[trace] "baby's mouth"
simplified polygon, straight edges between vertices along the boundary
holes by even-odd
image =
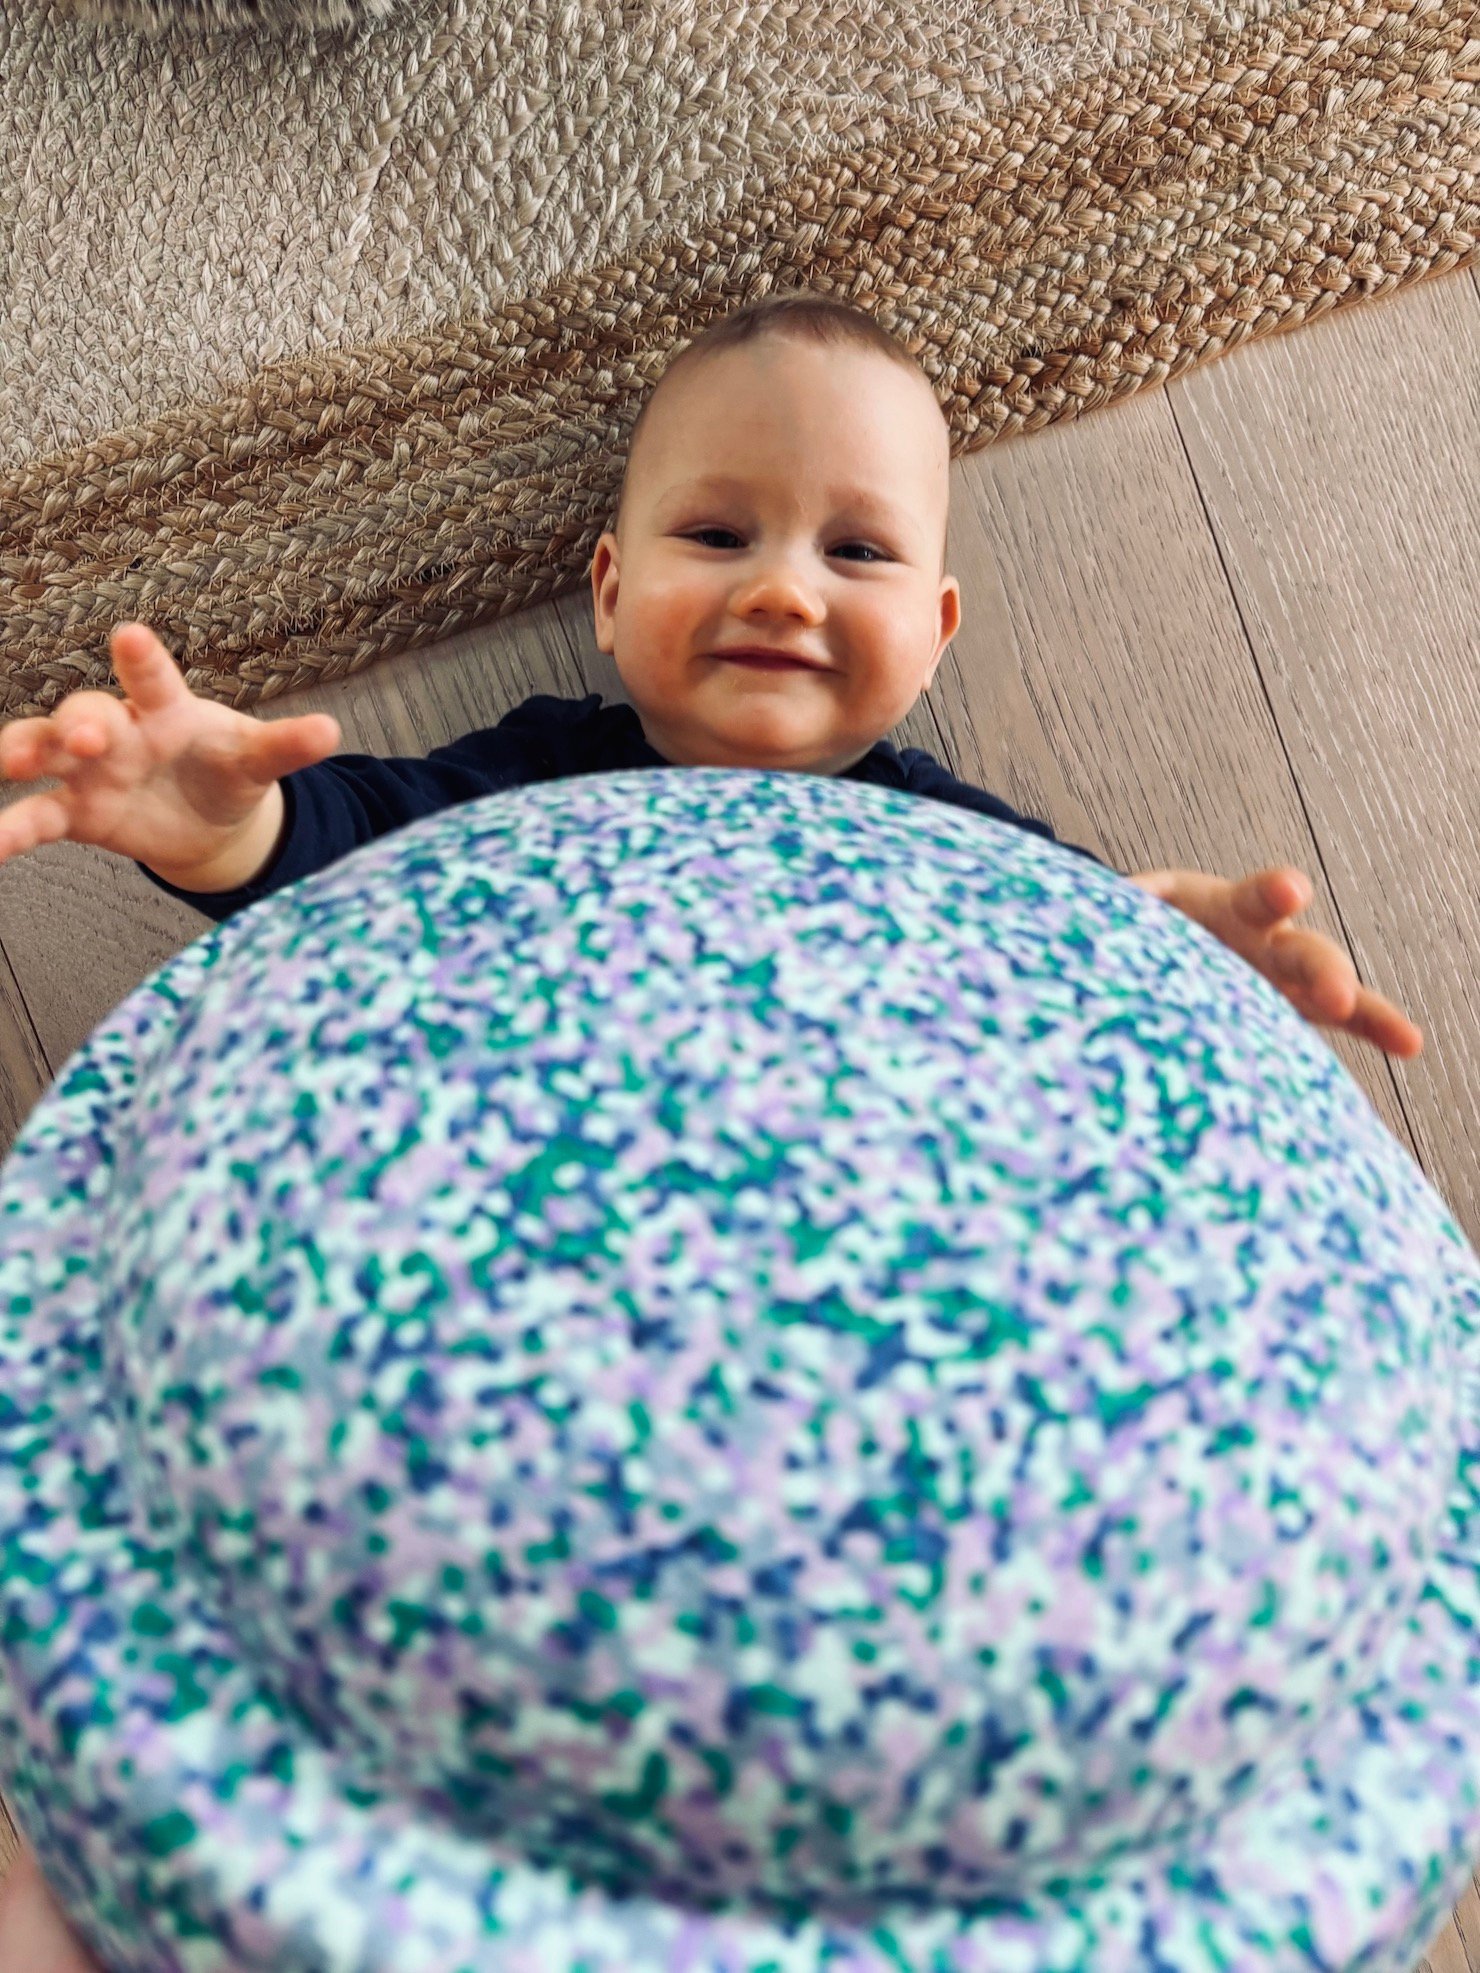
[[[763,670],[818,670],[826,668],[812,659],[777,651],[768,651],[761,649],[740,649],[733,651],[720,651],[710,654],[715,660]]]

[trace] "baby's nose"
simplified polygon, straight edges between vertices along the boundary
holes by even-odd
[[[760,609],[785,612],[811,621],[821,614],[822,605],[815,577],[803,567],[799,558],[778,558],[750,574],[737,599],[737,609],[753,611]]]

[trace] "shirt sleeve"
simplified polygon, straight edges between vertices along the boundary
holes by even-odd
[[[1048,824],[1022,814],[988,792],[955,777],[922,749],[903,749],[899,757],[907,772],[906,785],[911,792],[975,811],[1012,824],[1072,850],[1103,868],[1110,867],[1093,852],[1080,845],[1062,841]]]
[[[494,727],[480,730],[421,757],[382,757],[345,753],[283,777],[284,823],[276,854],[254,880],[231,891],[202,893],[180,889],[139,864],[152,883],[219,923],[260,900],[414,820],[485,795],[553,777],[564,770],[562,732],[599,702],[598,695],[577,703],[538,698],[516,708]]]

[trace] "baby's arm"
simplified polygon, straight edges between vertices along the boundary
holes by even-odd
[[[0,1883],[0,1967],[11,1973],[103,1973],[103,1969],[68,1924],[29,1847],[25,1845]]]
[[[0,730],[0,774],[16,779],[57,777],[61,787],[26,797],[0,813],[0,861],[61,838],[91,844],[132,858],[175,886],[207,892],[231,890],[254,877],[271,860],[282,829],[284,806],[279,777],[324,758],[339,745],[339,725],[325,714],[266,723],[191,694],[170,654],[147,625],[123,624],[111,634],[114,664],[125,698],[94,690],[71,694],[49,717],[15,721]]]

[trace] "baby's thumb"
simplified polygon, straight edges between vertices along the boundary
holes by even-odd
[[[302,768],[315,764],[338,750],[341,742],[339,723],[329,715],[313,714],[261,723],[254,737],[254,745],[246,765],[252,777],[266,784]]]

